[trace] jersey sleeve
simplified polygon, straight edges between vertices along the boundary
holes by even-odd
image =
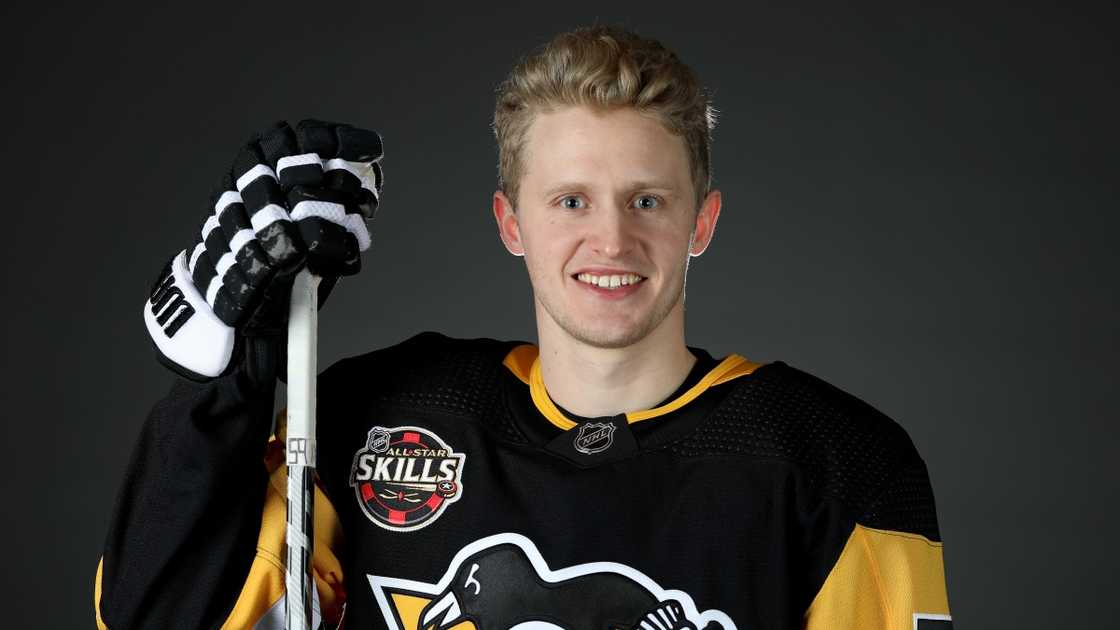
[[[832,568],[809,608],[805,620],[805,630],[952,630],[945,582],[942,547],[937,527],[933,497],[925,465],[915,454],[914,460],[899,469],[856,521]]]
[[[241,366],[232,373],[202,384],[178,379],[167,396],[154,406],[143,426],[127,468],[111,521],[95,586],[98,626],[122,629],[213,627],[232,607],[253,557],[268,477],[263,458],[271,428],[274,380],[256,380]]]
[[[251,628],[259,630],[279,630],[284,628],[285,593],[284,548],[286,513],[286,468],[283,464],[283,442],[277,439],[272,439],[264,460],[270,475],[260,519],[260,530],[253,559],[236,600],[220,627],[224,629]],[[338,627],[341,622],[345,606],[345,593],[339,556],[343,541],[342,531],[334,508],[317,482],[315,489],[314,540],[312,562],[314,593],[312,627]],[[103,562],[98,565],[95,583],[95,602],[98,628],[104,630],[109,627],[102,618],[100,608]]]
[[[147,417],[126,472],[95,579],[94,603],[97,626],[102,629],[254,628],[283,628],[284,602],[283,556],[286,514],[286,468],[283,464],[283,442],[270,439],[275,378],[255,378],[248,369],[237,368],[233,373],[203,384],[180,380]],[[314,608],[328,624],[337,624],[343,607],[342,574],[335,551],[342,542],[336,514],[317,485],[315,500],[313,563],[316,584]]]

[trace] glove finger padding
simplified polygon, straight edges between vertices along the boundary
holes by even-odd
[[[380,163],[383,153],[382,140],[376,132],[345,125],[330,126],[332,124],[315,121],[302,121],[296,132],[302,146],[313,143],[326,144],[330,140],[319,136],[329,136],[332,130],[336,141],[333,152],[316,149],[324,159],[324,188],[353,194],[356,208],[365,219],[372,218],[378,204],[383,181],[383,174]],[[327,125],[329,130],[326,134],[316,132],[322,128],[317,125]]]
[[[196,286],[219,319],[231,326],[243,326],[259,310],[263,299],[263,288],[298,270],[304,262],[304,249],[289,215],[286,201],[273,167],[282,156],[298,150],[293,130],[285,123],[277,123],[254,137],[242,147],[216,193],[212,197],[212,209],[203,226],[200,242],[196,244],[190,258],[189,269]]]
[[[196,257],[192,255],[193,268],[190,269],[192,279],[215,314],[228,325],[236,325],[243,321],[244,313],[251,307],[252,287],[237,263],[234,251],[222,228],[216,215],[210,215],[203,226],[201,243],[195,247],[195,252],[199,252],[201,245],[201,253]],[[244,237],[235,235],[239,242]]]
[[[319,276],[352,275],[360,270],[360,254],[363,249],[358,237],[345,226],[358,215],[346,211],[348,196],[328,189],[296,186],[288,194],[300,236],[307,252],[307,263],[311,271]],[[369,238],[363,221],[359,220],[360,226],[368,244]]]
[[[287,124],[281,122],[262,133],[245,145],[233,164],[232,175],[257,238],[263,250],[278,271],[295,271],[302,263],[302,250],[298,245],[298,240],[275,169],[280,160],[298,151],[293,132]]]
[[[309,268],[321,275],[351,275],[360,269],[360,252],[368,249],[371,240],[365,222],[373,213],[378,203],[383,176],[378,162],[382,155],[381,139],[375,132],[341,124],[308,119],[298,123],[295,132],[300,154],[281,159],[277,169],[281,187],[286,192],[292,216],[307,247]]]

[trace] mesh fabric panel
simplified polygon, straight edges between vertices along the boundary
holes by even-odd
[[[516,427],[502,394],[501,381],[508,371],[501,363],[511,348],[524,342],[503,342],[490,339],[453,339],[437,333],[426,332],[415,336],[398,345],[346,361],[357,361],[366,364],[348,371],[365,375],[368,394],[373,401],[453,413],[474,418],[502,438],[515,443],[525,443],[526,439]]]
[[[777,362],[757,369],[751,376],[739,379],[735,389],[701,426],[686,437],[665,447],[673,453],[687,457],[723,454],[781,460],[794,464],[822,499],[834,499],[846,507],[853,519],[867,526],[919,533],[933,540],[939,539],[926,470],[904,429],[867,404],[813,376]]]
[[[940,540],[934,505],[934,498],[926,467],[919,461],[899,471],[887,486],[883,493],[866,508],[859,522],[873,528],[921,533],[931,540]]]

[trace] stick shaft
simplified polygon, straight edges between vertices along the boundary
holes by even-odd
[[[305,269],[297,274],[292,291],[288,330],[287,363],[287,426],[286,447],[288,474],[286,580],[286,629],[291,630],[310,630],[312,619],[312,600],[311,559],[313,535],[313,479],[316,462],[316,402],[318,285],[320,279]]]

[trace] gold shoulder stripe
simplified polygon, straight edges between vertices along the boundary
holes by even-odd
[[[563,430],[567,430],[577,426],[575,422],[566,417],[549,397],[543,381],[539,358],[539,348],[531,344],[525,344],[516,347],[507,354],[503,363],[517,378],[530,387],[531,398],[540,413],[554,425]],[[724,359],[693,387],[672,401],[656,408],[626,413],[627,421],[632,423],[660,416],[679,409],[706,391],[710,387],[728,382],[734,379],[751,373],[762,364],[751,362],[740,355],[732,354]]]
[[[913,630],[915,615],[923,615],[948,619],[949,610],[945,585],[942,546],[919,535],[893,531],[874,529],[856,525],[831,572],[806,613],[805,630],[833,630],[837,628],[858,628],[862,630]]]

